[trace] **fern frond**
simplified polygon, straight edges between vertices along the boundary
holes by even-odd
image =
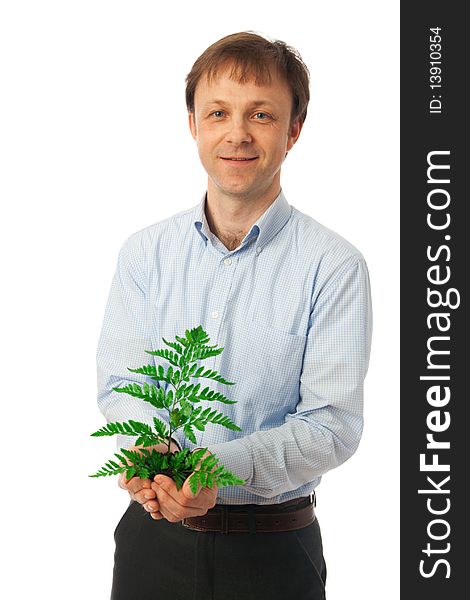
[[[195,468],[201,460],[204,455],[207,451],[207,448],[200,448],[200,449],[193,451],[190,456],[192,469],[194,470]]]
[[[165,373],[163,366],[149,364],[129,371],[146,377],[156,382],[164,381],[175,389],[165,391],[162,387],[147,383],[133,383],[120,388],[112,388],[117,392],[125,393],[149,403],[157,409],[169,411],[169,426],[157,417],[153,417],[153,428],[148,424],[130,420],[122,423],[109,423],[91,435],[99,437],[119,434],[137,437],[135,451],[124,448],[114,455],[121,463],[111,460],[91,477],[102,477],[124,472],[128,480],[133,477],[152,478],[158,473],[170,474],[179,489],[189,477],[192,490],[196,491],[198,486],[208,487],[230,485],[241,485],[245,482],[226,470],[223,465],[219,465],[216,457],[210,454],[206,455],[207,449],[201,449],[192,453],[187,449],[175,453],[159,452],[153,446],[163,442],[167,445],[170,435],[178,429],[183,429],[186,438],[196,445],[196,430],[203,431],[209,423],[221,425],[233,430],[241,431],[228,416],[199,404],[196,409],[194,405],[203,401],[230,404],[236,403],[220,393],[205,387],[201,390],[201,383],[190,383],[190,379],[204,378],[226,385],[235,385],[214,370],[199,366],[196,362],[219,355],[225,348],[209,344],[210,338],[201,326],[185,331],[184,337],[175,336],[175,341],[162,340],[171,349],[163,348],[145,352],[153,356],[158,356],[170,363]]]
[[[139,451],[135,450],[130,450],[125,448],[121,448],[120,450],[122,454],[134,464],[134,465],[142,463],[143,459],[147,454],[148,457],[148,451],[143,449]],[[117,455],[121,460],[123,459]]]
[[[193,390],[194,386],[194,384],[187,385],[183,383],[183,384],[180,385],[176,391],[176,398],[177,400],[181,398],[183,395],[183,397],[187,397]]]
[[[204,367],[200,366],[197,370],[195,368],[191,375],[194,378],[201,378],[199,377],[209,378],[219,382],[223,384],[230,385],[235,385],[235,382],[231,382],[226,380],[221,376],[219,375],[217,371],[212,370],[208,369],[204,372]],[[191,368],[197,366],[195,363]]]
[[[214,467],[218,464],[218,460],[216,456],[214,454],[210,454],[201,462],[200,469],[200,470],[207,471],[212,471]]]
[[[167,428],[165,423],[159,419],[155,417],[153,419],[154,428],[157,433],[158,436],[165,441],[168,437],[169,435],[169,431]]]
[[[113,388],[114,391],[122,393],[126,393],[134,397],[136,397],[150,403],[155,407],[160,409],[165,408],[164,399],[165,401],[165,393],[163,388],[144,383],[142,387],[136,383],[132,383],[122,388]]]
[[[113,461],[110,461],[105,464],[106,465],[99,470],[94,474],[88,476],[91,477],[100,477],[114,475],[119,474],[125,471],[126,467],[118,464]]]
[[[197,443],[197,441],[191,425],[192,424],[185,424],[183,428],[184,433],[189,440],[195,444]]]
[[[235,485],[244,485],[246,482],[226,469],[223,465],[219,464],[218,468],[214,468],[218,463],[217,455],[209,454],[195,469],[189,481],[190,488],[195,494],[199,484],[203,487],[207,487],[212,488],[215,483],[219,487]],[[193,458],[197,453],[199,461],[207,449],[202,449],[193,453]]]
[[[196,409],[191,418],[190,424],[203,431],[208,423],[218,424],[235,431],[240,431],[241,429],[233,423],[229,417],[215,410],[208,408],[204,410]]]
[[[175,336],[175,338],[180,344],[186,348],[187,348],[191,347],[191,343],[186,339],[179,336]]]
[[[149,364],[136,369],[127,368],[131,372],[145,375],[156,381],[164,381],[170,383],[164,372],[163,366],[159,365],[157,366]]]
[[[182,346],[174,342],[171,342],[167,341],[163,336],[162,338],[163,342],[175,350],[177,354],[183,354],[183,350]]]
[[[179,362],[179,358],[177,354],[169,350],[165,349],[159,349],[154,351],[150,351],[146,350],[145,352],[151,355],[155,356],[159,356],[166,359],[169,362],[173,365],[177,367],[181,366],[180,365]]]
[[[190,330],[186,330],[185,335],[187,340],[192,344],[204,344],[209,341],[209,337],[202,327],[201,325],[197,327]]]
[[[207,358],[221,354],[224,348],[223,347],[219,348],[215,346],[205,346],[199,347],[194,350],[192,355],[192,359],[187,362],[193,362],[197,360],[204,360]]]
[[[221,474],[217,476],[216,482],[219,487],[234,486],[239,485],[243,485],[247,482],[240,478],[229,471],[224,470]]]
[[[183,417],[188,418],[191,416],[194,410],[193,406],[188,402],[184,399],[181,399],[180,406],[180,412]]]
[[[203,400],[212,401],[218,401],[225,404],[235,404],[236,402],[225,397],[222,393],[213,391],[209,387],[205,387],[197,397],[196,392],[196,385],[191,396],[187,399],[192,402],[198,402]]]
[[[90,435],[96,437],[117,435],[140,436],[138,440],[136,440],[135,445],[142,444],[146,446],[153,445],[161,441],[154,433],[149,425],[136,421],[130,420],[127,422],[119,422],[109,423],[99,430]]]

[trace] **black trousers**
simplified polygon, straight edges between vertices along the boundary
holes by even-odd
[[[116,545],[111,600],[304,600],[325,600],[326,567],[324,562],[320,529],[317,520],[305,528],[289,532],[235,533],[227,534],[195,531],[184,527],[179,523],[171,523],[164,519],[154,521],[138,502],[132,502],[117,525],[114,535]]]

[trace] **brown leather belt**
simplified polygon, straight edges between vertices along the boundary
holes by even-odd
[[[222,505],[218,504],[204,515],[197,517],[189,517],[182,520],[182,525],[187,528],[198,531],[226,533],[235,532],[275,532],[290,531],[303,528],[315,521],[314,506],[315,496],[313,492],[311,496],[299,498],[275,505]]]

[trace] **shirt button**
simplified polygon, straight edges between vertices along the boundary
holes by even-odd
[[[258,246],[256,249],[256,254],[260,255],[259,254],[262,250],[262,248]]]
[[[219,315],[218,311],[213,311],[212,313],[212,317],[213,319],[217,319]]]
[[[226,266],[227,266],[231,265],[232,261],[230,258],[225,258],[227,259],[223,259],[225,260],[223,261]]]

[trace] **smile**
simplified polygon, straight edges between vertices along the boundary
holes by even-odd
[[[259,157],[253,157],[249,158],[245,157],[220,157],[222,160],[238,162],[244,162],[256,160]]]

